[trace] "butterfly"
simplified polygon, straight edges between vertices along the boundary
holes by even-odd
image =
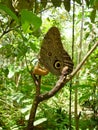
[[[73,65],[74,65],[72,60],[68,53],[66,52],[68,51],[65,51],[62,44],[61,39],[60,33],[57,27],[51,27],[45,35],[41,45],[41,47],[39,55],[39,63],[44,66],[47,70],[53,74],[58,76],[62,74],[62,71],[64,67],[68,69],[64,69],[66,70],[66,75],[70,74],[71,73],[73,69]]]

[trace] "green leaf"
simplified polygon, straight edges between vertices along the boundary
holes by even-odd
[[[98,10],[98,0],[95,0],[94,3],[95,9]]]
[[[96,13],[96,9],[92,9],[94,10],[91,12],[90,18],[92,23],[96,22],[95,21]]]
[[[89,0],[85,0],[87,6],[89,7],[90,1]]]
[[[18,22],[18,18],[14,12],[9,8],[6,6],[2,4],[0,4],[0,9],[4,11],[5,12],[10,16],[16,21]]]
[[[31,48],[34,52],[38,52],[38,48],[36,44],[32,43],[30,43],[30,46]]]
[[[64,5],[65,9],[69,12],[71,7],[70,4],[70,0],[64,0]]]
[[[81,5],[81,0],[75,0],[77,3]]]
[[[33,24],[33,26],[35,30],[39,28],[40,27],[42,23],[41,18],[40,18],[31,12],[26,10],[22,10],[21,13],[21,21],[22,27],[24,32],[27,32],[29,29],[31,24],[32,26]]]
[[[44,8],[45,8],[47,4],[47,0],[41,0],[41,3]]]
[[[55,7],[60,7],[61,6],[61,2],[63,1],[59,0],[51,0],[51,1]]]
[[[85,35],[85,39],[86,39],[90,36],[90,32],[87,32]]]
[[[92,93],[86,93],[88,94],[83,94],[81,98],[80,96],[79,102],[82,103],[86,101],[90,98],[91,94]]]
[[[93,7],[94,5],[94,0],[90,0],[90,6]]]

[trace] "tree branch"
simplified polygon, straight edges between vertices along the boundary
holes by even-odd
[[[87,59],[96,48],[98,46],[98,42],[96,42],[91,49],[92,50],[89,50],[87,54],[76,68],[69,76],[65,76],[64,74],[61,75],[54,88],[48,92],[44,94],[40,94],[39,97],[40,102],[49,98],[55,95],[60,89],[64,87],[65,84],[75,76],[75,75],[80,69],[83,65]]]
[[[48,92],[44,94],[40,94],[41,77],[42,76],[37,77],[33,74],[31,72],[32,77],[33,77],[36,88],[36,93],[32,106],[29,119],[28,121],[28,125],[26,129],[27,130],[34,130],[34,123],[36,111],[39,103],[45,100],[50,98],[56,94],[60,89],[64,87],[65,84],[75,76],[75,75],[80,69],[83,65],[87,59],[96,48],[98,45],[98,41],[91,49],[87,54],[76,68],[69,76],[65,76],[66,72],[66,69],[68,69],[64,67],[63,71],[62,69],[62,74],[56,84],[55,87]]]
[[[29,120],[28,121],[28,125],[26,129],[27,130],[33,130],[34,128],[34,122],[37,108],[40,101],[39,100],[40,90],[41,80],[41,76],[39,76],[36,80],[36,77],[32,77],[35,78],[33,79],[38,81],[35,82],[36,88],[36,92],[34,100],[32,106],[30,113]]]

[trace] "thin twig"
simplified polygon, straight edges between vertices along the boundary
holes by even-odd
[[[75,36],[75,1],[73,0],[73,19],[72,23],[73,21],[72,27],[73,25],[72,30],[72,61],[74,61],[74,50]],[[72,99],[71,94],[72,96],[72,80],[70,81],[69,92],[69,130],[73,129],[72,128],[71,125],[72,122],[71,119],[72,121],[71,117],[72,119],[71,115],[71,111]]]
[[[19,28],[21,26],[18,26],[14,28],[9,28],[9,30],[6,26],[6,28],[2,33],[0,36],[0,40],[5,34],[9,33],[9,32],[14,30],[15,32],[15,29]]]

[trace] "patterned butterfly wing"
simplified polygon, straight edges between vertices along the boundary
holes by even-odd
[[[42,43],[40,52],[40,56],[39,60],[42,65],[52,73],[56,75],[61,75],[62,69],[66,66],[68,66],[67,74],[71,73],[73,69],[73,63],[70,57],[66,51],[64,49],[62,44],[60,35],[59,31],[57,27],[54,27],[50,28],[48,32],[46,34]]]

